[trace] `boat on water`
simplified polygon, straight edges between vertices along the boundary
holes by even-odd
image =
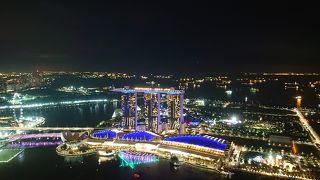
[[[98,163],[100,164],[106,162],[111,161],[115,159],[115,156],[99,156]]]
[[[100,156],[109,157],[114,156],[115,152],[114,150],[99,150],[98,153]]]
[[[182,162],[180,161],[179,160],[176,156],[172,156],[170,159],[170,165],[176,167],[178,167],[182,165]]]

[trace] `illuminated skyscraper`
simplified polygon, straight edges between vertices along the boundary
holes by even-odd
[[[160,105],[161,101],[160,96],[160,94],[144,94],[145,110],[145,114],[144,114],[146,121],[147,126],[147,130],[155,132],[159,132],[159,127],[161,118],[160,113],[161,112]]]
[[[137,104],[136,106],[137,100],[136,102],[137,97],[137,93],[126,93],[121,96],[121,108],[123,112],[122,121],[122,127],[124,127],[126,129],[136,129],[137,121],[137,116],[136,118],[137,112]]]
[[[159,133],[164,130],[178,130],[182,127],[181,125],[184,121],[183,114],[184,92],[182,91],[172,89],[152,88],[136,88],[132,89],[126,88],[120,89],[114,89],[113,92],[119,92],[123,94],[121,100],[123,115],[122,120],[122,124],[123,128],[128,129],[133,129],[137,130],[138,122],[138,117],[143,117],[145,129],[150,131]],[[138,113],[138,98],[142,96],[143,98],[142,111]]]

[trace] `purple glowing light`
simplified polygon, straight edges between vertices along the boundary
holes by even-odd
[[[50,138],[55,138],[60,139],[61,137],[61,133],[42,133],[40,134],[29,134],[19,135],[15,135],[8,138],[10,139],[7,139],[11,142],[19,140],[32,139]]]
[[[52,146],[56,146],[62,144],[62,141],[58,141],[38,142],[35,141],[31,142],[22,142],[18,143],[8,144],[8,147],[15,148],[32,148],[37,147]]]

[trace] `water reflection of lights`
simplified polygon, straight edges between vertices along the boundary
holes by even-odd
[[[294,98],[296,99],[296,105],[299,110],[301,108],[302,100],[302,96],[298,96]]]
[[[97,99],[93,100],[85,100],[67,101],[58,102],[40,103],[33,104],[19,105],[1,106],[0,105],[0,109],[8,109],[25,108],[31,108],[40,107],[49,106],[66,105],[71,105],[75,104],[90,103],[106,102],[110,101],[107,99]]]
[[[24,151],[20,153],[17,158],[18,158],[18,160],[20,163],[24,161],[25,156],[24,155]]]
[[[65,163],[74,164],[83,164],[83,157],[65,157],[64,160]]]
[[[106,162],[111,161],[115,159],[115,156],[107,157],[102,157],[100,156],[98,160],[99,165],[104,162]]]

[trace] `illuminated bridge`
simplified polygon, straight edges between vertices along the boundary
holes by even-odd
[[[31,148],[35,147],[52,146],[56,146],[62,144],[61,137],[61,133],[42,133],[38,134],[22,134],[10,136],[6,141],[10,143],[6,146],[13,148]],[[27,141],[30,140],[32,141]]]
[[[15,135],[8,138],[8,141],[12,142],[13,141],[21,140],[30,139],[47,138],[61,138],[61,133],[42,133],[38,134],[27,134]]]
[[[7,147],[14,148],[33,148],[37,147],[52,146],[57,146],[63,143],[62,141],[31,141],[29,142],[16,142],[8,144]]]

